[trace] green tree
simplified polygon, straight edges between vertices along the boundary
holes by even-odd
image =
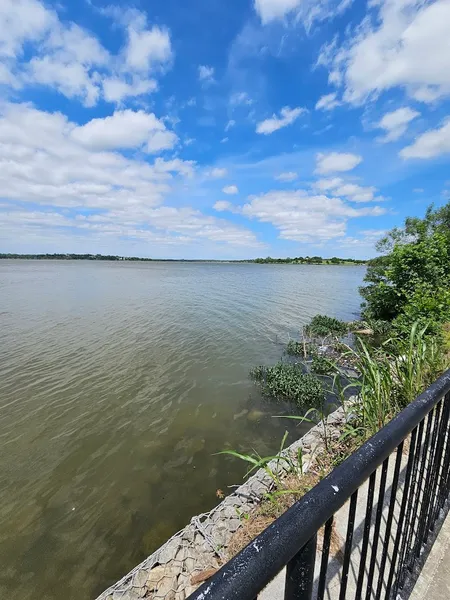
[[[365,280],[367,284],[360,291],[365,300],[364,313],[365,318],[393,321],[402,329],[408,330],[413,322],[417,320],[430,321],[436,325],[450,320],[450,203],[440,209],[428,208],[424,218],[407,218],[403,228],[395,228],[379,242],[377,248],[386,254],[370,262]]]

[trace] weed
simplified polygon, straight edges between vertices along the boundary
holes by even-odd
[[[318,375],[325,375],[330,376],[337,372],[337,366],[335,362],[329,359],[325,356],[316,351],[312,353],[311,371]]]
[[[282,439],[278,453],[275,455],[262,457],[255,451],[251,454],[247,454],[239,453],[233,450],[224,450],[216,454],[223,454],[233,456],[253,465],[246,473],[245,477],[246,479],[253,471],[262,468],[266,473],[278,487],[281,487],[280,475],[281,473],[280,462],[285,472],[298,473],[303,471],[303,464],[301,463],[300,468],[287,453],[283,454],[284,447],[288,434],[287,430]],[[271,465],[272,461],[276,463],[276,469]],[[302,455],[299,454],[297,458],[302,458]]]

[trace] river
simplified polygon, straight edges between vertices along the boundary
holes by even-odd
[[[213,455],[225,447],[271,454],[277,447],[288,422],[291,442],[300,434],[294,422],[272,418],[281,409],[260,397],[248,376],[249,369],[256,364],[269,364],[281,358],[284,343],[318,312],[349,320],[358,315],[360,299],[357,291],[365,272],[365,267],[289,265],[0,260],[0,597],[10,600],[91,600],[186,524],[193,515],[211,508],[218,502],[215,491],[240,482],[246,467],[234,458]]]

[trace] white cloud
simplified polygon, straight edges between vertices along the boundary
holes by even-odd
[[[316,110],[324,110],[328,111],[333,109],[342,103],[337,99],[337,93],[329,93],[331,94],[324,95],[319,99],[315,106]]]
[[[233,206],[231,202],[227,201],[218,201],[214,204],[213,208],[217,211],[219,212],[226,211],[231,211],[233,210]]]
[[[158,71],[171,62],[172,54],[169,32],[162,27],[155,26],[148,28],[145,15],[137,10],[128,11],[127,16],[120,25],[126,27],[127,41],[115,57],[105,49],[94,35],[71,22],[60,21],[57,13],[36,0],[4,0],[0,6],[0,55],[4,60],[0,74],[1,82],[15,88],[28,85],[43,85],[55,90],[71,99],[78,99],[86,106],[95,106],[102,94],[106,101],[120,102],[125,98],[146,94],[157,89],[157,81],[148,74]]]
[[[74,128],[71,133],[73,139],[85,146],[94,150],[107,150],[142,147],[145,143],[148,152],[155,152],[165,149],[170,149],[176,144],[178,137],[172,132],[167,130],[163,122],[152,113],[146,113],[142,110],[136,111],[129,110],[117,111],[112,115],[102,118],[93,119],[84,125]]]
[[[295,180],[298,178],[298,174],[295,172],[285,172],[278,174],[275,178],[276,180],[284,182],[290,182]]]
[[[250,106],[253,102],[253,100],[248,96],[250,95],[246,92],[236,92],[238,93],[233,93],[230,98],[230,103],[233,105],[245,105]]]
[[[415,188],[414,187],[413,192],[416,193],[420,194],[424,192],[424,189],[422,188]]]
[[[227,185],[229,186],[225,186],[222,190],[222,192],[228,195],[234,195],[238,194],[239,191],[237,186],[235,185]]]
[[[146,73],[156,66],[165,64],[171,60],[172,56],[171,42],[169,33],[166,29],[155,26],[148,29],[145,15],[136,11],[135,16],[129,24],[127,29],[128,35],[128,42],[125,52],[125,64],[133,71],[142,72]]]
[[[226,168],[216,168],[218,167],[211,169],[208,173],[210,177],[218,179],[223,178],[227,176],[228,172]]]
[[[345,87],[344,99],[349,102],[359,104],[369,97],[395,87],[401,87],[412,97],[420,101],[429,102],[450,95],[450,39],[448,35],[448,24],[450,20],[450,2],[446,0],[436,0],[432,3],[421,0],[378,0],[370,5],[378,12],[375,18],[366,17],[355,31],[353,36],[339,48],[335,42],[324,47],[318,62],[327,65],[330,69],[330,76],[336,84],[342,82]]]
[[[24,68],[23,81],[35,83],[52,87],[69,98],[79,98],[87,107],[96,104],[100,94],[99,79],[94,69],[103,68],[108,65],[110,59],[109,54],[93,36],[74,24],[62,25],[54,16],[52,20],[52,28],[48,31],[48,35],[39,48],[40,52],[31,58]]]
[[[333,196],[344,197],[353,202],[370,202],[375,200],[380,201],[383,199],[379,197],[376,199],[375,194],[377,190],[373,187],[361,186],[352,182],[346,182],[338,177],[328,179],[322,179],[315,182],[313,187],[321,191],[327,191],[333,194]]]
[[[243,215],[274,225],[280,232],[280,238],[302,242],[321,242],[345,236],[347,219],[365,216],[377,216],[384,214],[385,210],[377,206],[369,208],[353,208],[338,198],[331,198],[325,195],[310,195],[303,190],[295,191],[273,191],[251,198],[249,203],[245,204],[241,210]]]
[[[263,24],[265,24],[271,21],[282,18],[299,6],[302,0],[254,0],[254,8],[260,17]]]
[[[315,172],[319,174],[325,174],[333,172],[345,172],[353,169],[362,162],[362,157],[351,153],[344,153],[332,152],[327,154],[322,153],[318,153],[316,157],[316,168]]]
[[[25,41],[39,41],[45,34],[55,23],[57,19],[55,13],[46,9],[42,3],[35,0],[3,0],[0,4],[0,56],[14,58],[22,54],[23,45]]]
[[[403,107],[385,114],[379,122],[377,126],[386,131],[386,135],[380,141],[387,142],[398,140],[405,132],[410,122],[421,114],[420,113],[408,107]]]
[[[143,161],[128,159],[117,153],[103,151],[105,147],[125,144],[118,134],[109,138],[101,119],[93,121],[91,127],[79,127],[59,113],[48,113],[37,110],[29,105],[4,105],[0,119],[0,184],[4,198],[58,206],[86,206],[108,208],[120,206],[125,208],[127,204],[143,202],[148,206],[160,202],[169,189],[168,183],[172,177],[171,173],[178,172],[188,175],[192,173],[193,164],[179,160],[165,161],[158,157],[153,165]],[[142,142],[143,138],[133,131],[133,143]]]
[[[120,136],[109,139],[106,125],[97,120],[81,134],[83,145],[78,138],[81,128],[61,114],[41,112],[29,105],[3,104],[0,113],[0,184],[2,197],[7,204],[18,201],[33,204],[33,209],[29,211],[13,206],[0,212],[0,238],[12,248],[33,242],[35,250],[43,250],[53,243],[65,248],[72,243],[82,250],[97,248],[116,253],[124,241],[183,246],[207,242],[257,248],[261,245],[253,232],[222,219],[205,215],[191,207],[172,207],[163,205],[165,197],[184,181],[179,176],[191,176],[195,167],[192,162],[175,159],[168,161],[158,158],[152,163],[129,158],[102,148],[123,144]],[[136,124],[128,127],[134,143],[147,142],[143,135],[139,137]],[[123,127],[123,113],[110,117]]]
[[[404,158],[417,158],[426,159],[436,157],[445,154],[450,153],[450,120],[446,120],[443,125],[439,128],[427,131],[421,135],[417,137],[414,143],[404,148],[400,151],[400,155]]]
[[[342,13],[352,4],[353,0],[254,0],[254,7],[264,26],[272,21],[281,20],[291,15],[296,23],[300,19],[308,32],[315,21],[324,21]]]
[[[227,124],[224,131],[226,132],[230,129],[236,125],[236,121],[234,119],[230,119],[227,123]]]
[[[213,82],[214,80],[214,73],[215,71],[213,67],[208,66],[204,65],[200,65],[198,68],[198,77],[200,81],[207,82]]]
[[[153,154],[158,153],[164,150],[168,150],[173,148],[177,144],[178,140],[178,136],[174,132],[167,130],[159,130],[150,133],[148,141],[146,145],[146,151]]]
[[[265,120],[257,124],[256,132],[260,134],[268,135],[282,128],[292,124],[302,113],[307,111],[303,108],[299,107],[292,109],[289,107],[283,107],[280,112],[281,117],[277,117],[275,114],[270,118]]]
[[[94,106],[97,102],[100,94],[99,86],[92,80],[87,69],[82,64],[75,62],[67,63],[61,62],[48,56],[41,58],[34,58],[30,61],[28,71],[30,81],[54,88],[64,95],[69,98],[80,98],[84,105],[88,107]]]
[[[335,178],[323,179],[318,180],[313,184],[316,189],[322,191],[329,191],[337,188],[341,186],[344,182],[340,177],[333,177]]]
[[[135,97],[153,92],[155,92],[158,88],[158,82],[154,79],[148,79],[136,78],[130,83],[118,77],[112,77],[102,80],[103,94],[106,101],[115,103],[119,103],[130,97]]]
[[[358,248],[363,249],[367,252],[372,252],[375,248],[376,242],[380,239],[386,234],[386,230],[378,229],[371,230],[365,230],[358,232],[362,237],[355,237],[347,236],[338,240],[337,242],[341,248]]]

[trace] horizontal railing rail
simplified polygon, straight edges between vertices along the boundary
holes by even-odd
[[[285,567],[284,600],[319,600],[328,599],[394,598],[403,587],[406,579],[416,564],[450,492],[449,464],[450,460],[449,418],[450,414],[450,369],[392,420],[274,522],[190,596],[190,600],[253,600]],[[348,504],[344,541],[339,555],[338,574],[329,570],[332,559],[333,531]],[[316,563],[318,531],[321,538],[320,560]],[[355,537],[355,524],[360,518],[359,539]],[[358,491],[363,501],[358,501]]]

